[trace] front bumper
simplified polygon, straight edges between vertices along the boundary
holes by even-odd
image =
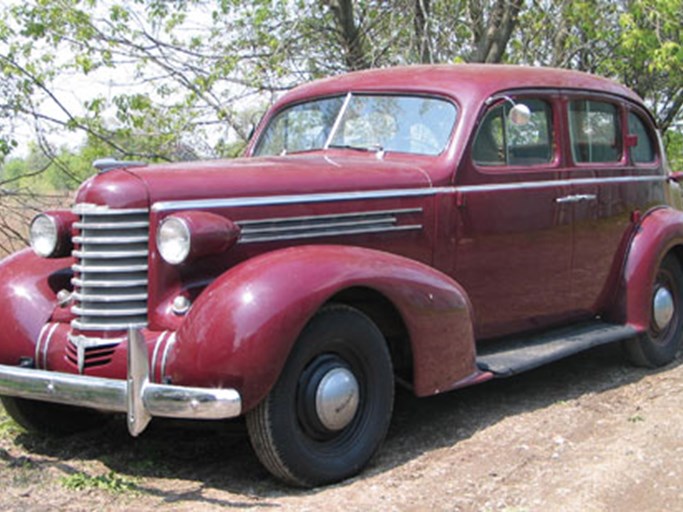
[[[135,437],[145,429],[152,417],[199,419],[225,419],[241,415],[241,397],[235,389],[201,388],[150,383],[147,347],[141,332],[132,328],[128,333],[128,380],[112,379],[0,365],[0,395],[85,407],[106,411],[127,413],[129,433]]]

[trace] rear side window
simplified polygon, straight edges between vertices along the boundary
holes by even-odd
[[[619,122],[618,108],[610,103],[587,100],[571,101],[569,113],[572,152],[575,163],[584,163],[616,162],[620,160],[622,152],[621,143],[621,132]]]
[[[629,135],[637,135],[637,144],[630,148],[630,155],[633,162],[638,163],[646,163],[655,161],[655,156],[653,138],[647,126],[639,116],[629,111],[628,120]]]
[[[481,123],[473,145],[473,158],[476,164],[483,166],[524,165],[536,165],[550,162],[553,158],[552,110],[550,105],[545,101],[533,99],[527,99],[522,101],[531,111],[530,119],[526,124],[520,125],[512,123],[507,116],[513,105],[507,102],[492,108],[485,116]]]

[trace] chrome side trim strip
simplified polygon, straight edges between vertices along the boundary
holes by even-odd
[[[479,192],[492,191],[515,190],[529,190],[553,186],[599,185],[602,184],[615,184],[645,182],[663,182],[668,179],[664,176],[625,176],[627,177],[605,178],[594,178],[555,180],[532,181],[526,182],[463,186],[456,187],[452,190],[460,192]]]
[[[444,193],[532,189],[553,186],[583,185],[640,182],[665,182],[668,177],[660,175],[652,176],[628,176],[612,178],[588,178],[557,180],[531,181],[515,183],[436,187],[432,188],[414,188],[325,193],[272,196],[266,196],[169,201],[158,202],[152,205],[152,211],[156,212],[175,211],[189,209],[223,208],[232,207],[271,206],[279,205],[361,200],[370,199],[382,199],[431,196]]]
[[[414,213],[421,213],[424,209],[419,207],[417,208],[409,208],[389,210],[372,210],[357,212],[330,214],[289,217],[268,218],[251,220],[242,220],[238,221],[240,225],[250,226],[252,224],[302,221],[318,221],[342,219],[360,217],[364,216],[405,214]]]
[[[393,189],[383,190],[305,194],[289,195],[208,199],[159,202],[152,205],[152,211],[157,212],[190,209],[260,206],[267,205],[282,205],[304,203],[347,201],[370,199],[381,199],[430,196],[441,193],[452,192],[456,189],[452,187]]]
[[[417,230],[421,230],[423,226],[419,223],[414,225],[389,226],[383,227],[363,227],[333,231],[321,231],[304,233],[288,234],[256,236],[244,239],[240,238],[239,243],[251,243],[288,240],[342,236],[346,235],[391,232]]]

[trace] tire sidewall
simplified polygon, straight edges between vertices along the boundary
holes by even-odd
[[[302,333],[293,350],[284,368],[280,379],[268,397],[273,439],[283,461],[287,461],[289,471],[304,483],[318,485],[341,480],[358,472],[370,459],[378,449],[387,432],[393,406],[394,383],[390,357],[383,336],[371,320],[359,311],[345,307],[327,308],[314,317]],[[343,360],[358,380],[360,391],[359,409],[351,422],[330,440],[319,441],[308,436],[297,415],[299,379],[306,368],[319,356],[331,354]]]

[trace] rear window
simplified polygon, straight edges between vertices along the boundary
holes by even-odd
[[[618,111],[617,107],[611,103],[588,100],[571,101],[569,113],[572,152],[575,163],[618,162],[622,156],[621,139],[621,134]]]
[[[638,163],[646,163],[655,161],[655,154],[652,134],[647,126],[639,116],[631,111],[628,116],[628,122],[629,134],[637,136],[637,144],[630,148],[630,155],[633,162]]]

